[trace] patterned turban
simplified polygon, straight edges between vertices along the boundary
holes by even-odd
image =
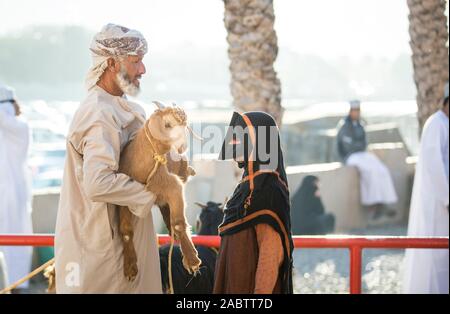
[[[107,60],[112,57],[121,57],[130,55],[134,56],[146,54],[148,50],[147,46],[147,42],[143,36],[139,31],[129,29],[125,27],[113,24],[108,24],[98,33],[94,37],[90,47],[93,61],[93,65],[89,71],[86,80],[86,86],[88,90],[92,89],[97,83],[100,78],[107,67]]]

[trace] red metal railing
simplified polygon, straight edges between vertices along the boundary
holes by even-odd
[[[386,237],[370,236],[369,237],[349,236],[328,236],[326,237],[293,237],[293,240],[295,248],[301,248],[322,249],[326,248],[337,249],[349,249],[350,253],[350,294],[361,294],[362,270],[362,251],[365,249],[404,249],[408,248],[427,249],[449,249],[449,237],[435,238]],[[54,235],[35,234],[33,235],[0,235],[0,246],[54,246]],[[216,236],[193,236],[193,242],[197,245],[220,248],[220,237]],[[166,235],[160,235],[158,239],[161,245],[170,243],[170,237]]]

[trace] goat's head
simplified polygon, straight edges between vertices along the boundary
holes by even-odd
[[[196,227],[198,235],[218,235],[218,226],[222,223],[224,215],[224,204],[217,203],[213,202],[209,202],[205,205],[200,203],[196,203],[202,210],[200,214],[197,219]]]
[[[176,105],[170,106],[166,106],[158,102],[153,103],[159,108],[150,116],[150,123],[148,124],[149,130],[153,137],[157,140],[169,145],[180,154],[184,153],[187,149],[187,133],[188,129],[187,120],[187,116],[184,110]]]

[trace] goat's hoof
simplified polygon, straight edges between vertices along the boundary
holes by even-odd
[[[194,168],[190,167],[188,167],[188,175],[191,176],[196,176],[196,172]]]
[[[132,251],[125,251],[124,254],[124,265],[123,263],[124,269],[124,274],[127,280],[130,282],[134,281],[136,278],[138,273],[137,258],[136,254],[134,250],[130,250]]]
[[[127,279],[129,282],[133,282],[135,280],[136,276],[128,276]]]
[[[138,268],[136,264],[125,265],[124,273],[126,278],[129,282],[133,282],[136,278],[138,273]]]
[[[183,266],[190,275],[194,274],[194,275],[198,273],[200,269],[200,266],[202,262],[198,257],[194,256],[193,258],[189,259],[185,257],[184,256],[182,260]]]

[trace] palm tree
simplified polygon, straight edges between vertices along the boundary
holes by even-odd
[[[230,86],[235,108],[240,111],[263,111],[271,114],[280,126],[284,110],[281,105],[281,84],[274,69],[274,65],[278,52],[277,36],[274,27],[275,18],[273,0],[224,0],[225,8],[225,26],[228,32],[227,40],[229,44],[228,54],[231,61],[230,69],[232,78]]]
[[[449,79],[449,58],[447,45],[448,37],[447,19],[445,15],[446,0],[408,0],[408,4],[410,12],[409,18],[410,24],[409,30],[411,39],[410,44],[413,53],[412,58],[414,70],[414,78],[417,89],[418,116],[420,128],[421,130],[428,117],[438,110],[443,94],[444,83]]]

